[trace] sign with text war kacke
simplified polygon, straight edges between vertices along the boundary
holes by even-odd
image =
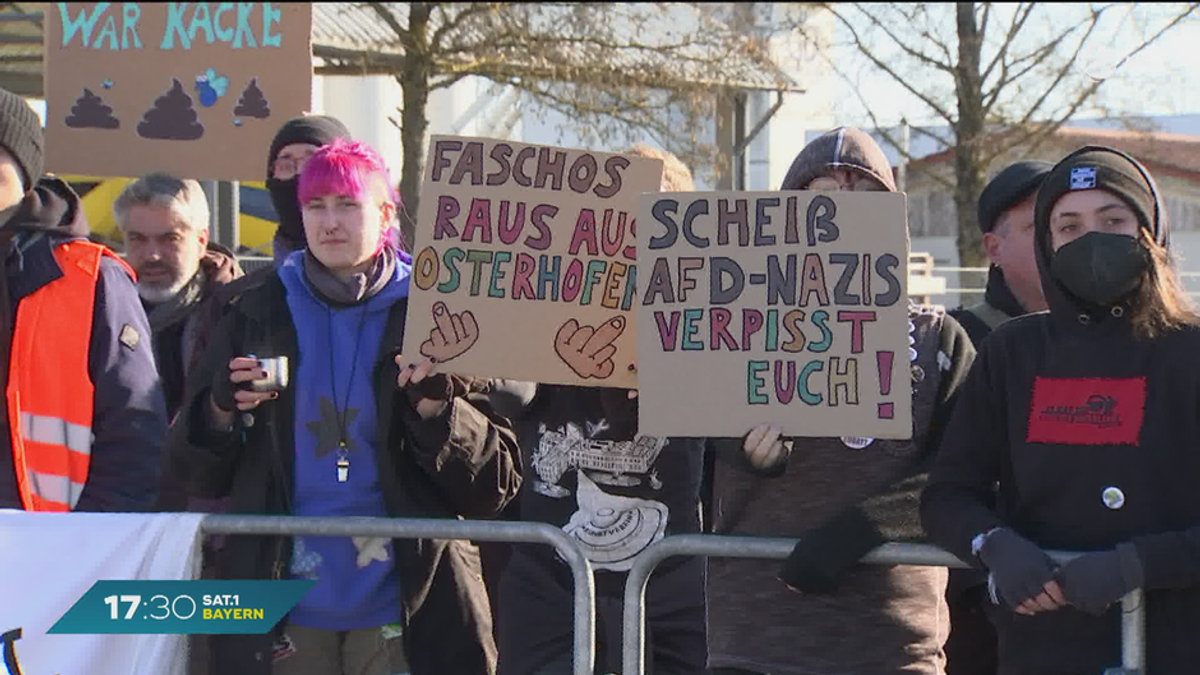
[[[433,136],[421,192],[404,352],[408,358],[435,357],[445,372],[558,384],[634,388],[637,380],[634,329],[638,278],[636,242],[638,197],[644,192],[658,192],[663,163],[656,159],[468,137]]]
[[[643,194],[639,216],[638,348],[640,433],[658,436],[738,437],[764,422],[779,426],[786,436],[820,437],[855,436],[902,439],[911,437],[911,398],[908,332],[906,197],[902,194],[787,191]]]
[[[202,180],[263,180],[270,141],[283,123],[311,108],[311,5],[307,3],[172,2],[168,3],[46,3],[45,7],[46,170],[83,175],[135,177],[157,170]]]

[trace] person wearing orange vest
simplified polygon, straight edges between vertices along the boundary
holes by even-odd
[[[89,230],[79,198],[62,179],[42,175],[43,135],[38,117],[21,97],[0,88],[0,387],[4,394],[0,399],[0,462],[0,507],[49,512],[138,512],[152,510],[157,496],[167,424],[165,400],[152,353],[148,320],[138,298],[133,270],[107,248],[86,240]]]

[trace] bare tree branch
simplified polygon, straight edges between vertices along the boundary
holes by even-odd
[[[875,16],[863,11],[860,3],[854,3],[855,8],[864,13],[872,24],[883,31],[891,40],[905,52],[927,65],[949,73],[953,73],[953,66],[948,60],[944,62],[936,60],[904,42],[897,34]]]
[[[953,6],[924,3],[865,3],[855,5],[856,15],[838,5],[825,5],[848,38],[846,42],[867,63],[920,102],[930,115],[943,119],[954,139],[941,139],[937,132],[926,133],[953,150],[953,199],[959,215],[959,259],[966,265],[982,261],[973,214],[988,166],[1017,148],[1028,152],[1047,140],[1072,117],[1092,105],[1102,88],[1134,57],[1184,21],[1196,17],[1200,3],[1190,2],[1178,10],[1147,4],[1128,6],[1128,16],[1113,30],[1120,30],[1127,18],[1141,29],[1108,70],[1114,75],[1094,76],[1083,67],[1086,49],[1106,49],[1109,20],[1119,3],[1099,3],[1086,7],[1084,17],[1058,24],[1044,36],[1040,35],[1049,11],[1061,12],[1064,4],[1051,11],[1044,3],[1026,2],[1005,9],[1005,19],[999,20],[1000,6],[989,3],[957,3]],[[850,84],[853,96],[879,134],[909,158],[888,129],[880,127],[878,115],[894,108],[869,100],[848,74],[847,65],[829,57],[825,59],[842,80]],[[915,163],[913,169],[933,178],[938,186],[948,186],[944,175],[922,170],[927,163]],[[955,17],[956,46],[946,34],[947,17]],[[949,83],[942,75],[948,72],[953,76]]]
[[[418,46],[414,44],[408,31],[405,27],[401,26],[395,16],[387,6],[387,3],[373,2],[367,4],[375,13],[393,32],[407,54],[417,50]]]
[[[1037,147],[1069,120],[1092,97],[1102,84],[1102,80],[1095,80],[1088,85],[1071,101],[1066,110],[1051,120],[1035,125],[1028,125],[1028,117],[1016,126],[1023,131],[999,143],[996,150],[988,157],[990,161],[1016,147]],[[1200,7],[1200,3],[1192,3],[1187,10],[1179,13],[1167,24],[1153,35],[1145,40],[1118,61],[1114,69],[1118,69],[1137,54],[1146,48],[1169,30],[1183,21]],[[1041,105],[1044,100],[1040,99],[1037,105]],[[1077,49],[1073,59],[1079,54]]]
[[[831,8],[830,10],[849,31],[861,53],[875,66],[890,76],[898,83],[949,123],[953,125],[954,117],[951,113],[936,102],[926,93],[916,88],[916,86],[900,75],[891,67],[876,55],[863,41],[858,32],[851,23],[836,10]]]
[[[871,127],[888,143],[899,152],[904,159],[909,162],[916,162],[919,158],[913,155],[910,150],[894,137],[888,129],[881,124],[871,105],[867,101],[860,87],[855,86],[846,73],[827,57],[827,61],[837,75],[852,85],[851,88],[862,107],[870,119]],[[942,176],[934,172],[926,164],[920,164],[912,168],[948,188],[953,187],[953,183]],[[929,132],[918,130],[948,146],[953,144]]]
[[[430,42],[433,52],[440,52],[443,47],[443,41],[448,34],[452,34],[460,29],[467,23],[478,16],[497,11],[502,6],[497,3],[475,3],[452,5],[463,9],[447,20],[443,20],[441,24],[433,31]],[[440,11],[445,14],[449,5],[439,5]]]
[[[1006,93],[1010,86],[1041,65],[1051,56],[1055,54],[1059,45],[1069,34],[1078,30],[1079,26],[1073,26],[1042,46],[1023,56],[1002,64],[1001,74],[990,91],[984,90],[984,103],[983,108],[985,117],[989,116],[993,107],[1002,93]],[[1015,74],[1009,73],[1010,69],[1017,66],[1022,66]]]
[[[1017,6],[1016,13],[1007,33],[996,54],[982,73],[981,81],[986,82],[996,65],[1005,63],[1008,49],[1032,12],[1034,7],[1034,3],[1022,3]]]

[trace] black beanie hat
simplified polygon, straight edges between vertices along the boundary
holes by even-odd
[[[1007,210],[1020,203],[1040,187],[1045,178],[1053,168],[1053,163],[1040,160],[1023,160],[1010,165],[995,176],[985,187],[980,196],[978,206],[978,222],[983,233],[989,233],[994,229],[1000,216]]]
[[[301,209],[297,194],[298,176],[285,180],[274,179],[272,166],[284,147],[294,143],[307,143],[318,146],[324,146],[339,138],[350,138],[350,133],[341,121],[330,116],[313,115],[294,118],[286,122],[277,133],[271,144],[268,157],[266,185],[279,222],[274,239],[274,245],[280,252],[303,249],[306,245]]]
[[[1159,245],[1167,246],[1168,229],[1160,221],[1160,210],[1157,189],[1147,170],[1138,162],[1126,153],[1104,146],[1086,146],[1072,153],[1058,163],[1046,178],[1038,196],[1035,218],[1039,228],[1048,225],[1051,211],[1056,202],[1067,192],[1078,190],[1103,189],[1120,197],[1135,213],[1141,225]]]
[[[267,177],[272,178],[272,165],[283,148],[293,143],[307,143],[319,146],[327,145],[337,138],[350,138],[351,134],[342,122],[334,117],[319,115],[312,115],[294,118],[286,122],[280,129],[271,144],[268,158]]]
[[[26,191],[30,190],[43,173],[43,154],[44,140],[41,122],[38,116],[21,96],[0,88],[0,144],[13,158],[22,171]]]

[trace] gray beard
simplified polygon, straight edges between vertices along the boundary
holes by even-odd
[[[164,287],[160,286],[152,286],[140,283],[138,285],[138,292],[141,299],[147,303],[154,305],[166,302],[175,298],[178,294],[188,283],[190,279],[185,277],[174,282],[169,286]]]

